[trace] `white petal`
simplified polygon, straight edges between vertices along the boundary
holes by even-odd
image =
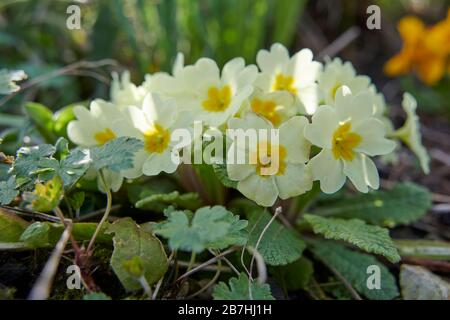
[[[264,50],[260,50],[257,55],[256,62],[257,60],[258,65],[263,72],[267,72],[271,73],[276,70],[282,66],[286,65],[289,61],[289,53],[287,49],[280,43],[276,43],[271,46],[270,51]]]
[[[299,195],[304,193],[312,188],[312,178],[310,170],[305,165],[301,164],[288,164],[283,175],[275,176],[275,180],[278,188],[280,198],[285,199]]]
[[[287,149],[286,161],[296,163],[305,163],[309,159],[310,143],[305,139],[304,134],[304,130],[305,126],[309,123],[307,118],[302,116],[295,116],[287,121],[281,125],[279,129],[280,137],[280,144]]]
[[[68,136],[71,141],[80,146],[89,147],[98,145],[98,142],[94,138],[95,133],[93,130],[94,126],[88,122],[84,122],[80,120],[71,121],[68,125],[67,130]]]
[[[143,172],[143,166],[144,162],[148,159],[149,155],[145,150],[139,150],[135,155],[133,161],[133,168],[125,170],[122,173],[124,177],[130,179],[134,179],[139,177],[142,176]]]
[[[297,89],[298,91],[297,95],[301,103],[308,114],[314,114],[318,106],[319,100],[319,90],[317,84],[314,83],[309,85],[305,87],[301,87]]]
[[[162,153],[152,153],[145,161],[143,165],[143,173],[148,176],[153,176],[157,175],[162,172],[173,173],[177,169],[179,162],[179,158],[178,161],[173,161],[172,157],[172,153],[170,151],[166,151]]]
[[[343,166],[341,161],[334,158],[330,150],[324,149],[317,155],[309,161],[308,166],[310,167],[314,180],[320,180],[320,187],[323,192],[329,194],[334,193],[341,189],[345,182],[346,178],[343,172]]]
[[[255,166],[248,164],[233,164],[227,163],[227,173],[230,179],[234,181],[240,181],[246,178],[250,175],[255,173]]]
[[[339,124],[336,112],[333,107],[324,105],[325,106],[320,106],[316,113],[313,115],[311,124],[306,124],[304,131],[305,137],[313,144],[322,148],[331,149],[332,137],[334,132],[339,125]]]
[[[177,112],[177,108],[175,100],[173,99],[162,100],[158,94],[154,94],[150,93],[145,97],[142,109],[146,117],[147,121],[153,124],[156,123],[160,125],[165,128],[167,128],[171,126],[175,120]]]
[[[274,179],[270,177],[263,178],[256,174],[254,174],[239,182],[237,188],[243,195],[260,205],[266,207],[272,206],[275,202],[278,196],[278,191]]]
[[[244,69],[245,65],[244,59],[239,57],[231,60],[224,65],[222,72],[222,80],[225,82],[229,82],[233,79],[236,79],[239,73]]]
[[[358,154],[352,161],[344,161],[344,172],[347,177],[351,180],[354,185],[360,192],[367,193],[369,189],[368,190],[368,186],[374,189],[379,189],[379,178],[377,169],[375,165],[372,160],[368,157],[362,154]]]
[[[360,144],[355,148],[355,151],[359,151],[371,156],[382,155],[388,154],[394,150],[395,146],[394,142],[385,138],[385,134],[386,130],[385,126],[382,122],[377,119],[373,118],[369,118],[364,121],[360,122],[358,126],[353,129],[356,133],[360,135],[362,139]]]
[[[360,93],[354,96],[353,94],[347,95],[343,98],[341,94],[342,91],[338,90],[336,94],[336,106],[337,112],[341,121],[345,121],[351,119],[352,125],[356,126],[360,122],[365,120],[372,116],[373,109],[372,98],[372,93],[367,90]]]
[[[313,52],[309,49],[302,49],[293,56],[290,61],[287,69],[291,72],[294,77],[296,84],[301,87],[307,86],[315,82],[318,76],[318,74],[321,68],[321,64],[319,62],[313,61]]]

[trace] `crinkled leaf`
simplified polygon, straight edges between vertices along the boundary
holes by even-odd
[[[377,259],[370,255],[350,250],[339,244],[328,241],[313,242],[312,249],[314,255],[326,265],[333,268],[337,271],[359,292],[370,299],[379,300],[389,300],[397,297],[399,293],[396,285],[396,281],[394,277],[385,266],[380,263]],[[371,273],[367,271],[369,266],[375,266],[379,267],[380,273],[380,289],[369,289],[368,282]]]
[[[154,194],[144,198],[135,203],[136,208],[154,211],[159,212],[163,212],[169,205],[173,205],[177,207],[182,209],[195,210],[199,208],[202,204],[197,193],[189,193],[181,194],[177,191],[172,191],[174,192],[163,194]]]
[[[400,224],[408,224],[421,218],[428,210],[431,206],[431,197],[429,191],[422,187],[411,183],[402,183],[387,191],[374,191],[367,194],[359,194],[339,200],[323,207],[316,208],[314,212],[316,214],[326,216],[333,216],[347,218],[357,218],[368,222],[374,224],[391,227]]]
[[[1,69],[0,72],[0,94],[6,95],[9,94],[13,93],[19,90],[21,88],[14,82],[18,82],[26,79],[27,77],[26,73],[22,70],[17,70],[9,71],[5,69]]]
[[[450,300],[450,284],[431,272],[424,268],[419,266],[402,265],[400,271],[400,283],[402,296],[404,300]]]
[[[213,164],[212,166],[216,175],[221,182],[225,187],[232,188],[236,188],[237,186],[237,181],[232,181],[229,177],[227,171],[226,165],[225,163],[223,164]]]
[[[255,281],[250,282],[248,276],[243,273],[241,273],[238,278],[234,277],[229,279],[228,285],[223,282],[218,283],[214,288],[213,295],[214,300],[275,300],[271,294],[270,288],[268,284],[261,284]]]
[[[399,261],[400,257],[387,229],[377,226],[367,225],[364,221],[357,219],[346,220],[335,218],[325,218],[314,215],[305,214],[304,219],[312,226],[314,233],[323,235],[327,239],[341,240],[346,241],[368,252],[383,255],[390,261],[394,263]]]
[[[107,169],[116,172],[132,168],[134,156],[137,151],[143,147],[143,142],[139,139],[128,137],[120,137],[106,143],[105,145],[91,149],[91,157],[93,166],[98,170]]]
[[[0,242],[20,242],[20,237],[23,232],[27,227],[30,224],[16,215],[8,212],[0,208]]]
[[[293,230],[288,229],[276,220],[274,220],[267,229],[262,238],[257,249],[261,254],[267,264],[275,266],[288,264],[300,258],[306,245]],[[249,238],[248,245],[255,247],[262,232],[272,217],[266,210],[259,209],[255,209],[247,212],[247,216],[249,220],[248,230],[249,232]]]
[[[15,179],[14,177],[10,177],[7,181],[0,181],[0,204],[2,205],[6,205],[12,202],[19,193],[19,192],[16,188],[16,184]]]
[[[247,220],[241,220],[223,207],[221,206],[216,206],[212,207],[205,207],[198,209],[191,220],[189,213],[182,211],[166,211],[167,220],[158,224],[153,227],[155,233],[169,239],[169,246],[174,250],[180,249],[187,251],[201,252],[207,248],[216,249],[220,249],[225,248],[231,245],[243,245],[247,239],[247,235],[245,231],[247,224]]]
[[[168,268],[168,260],[162,244],[155,236],[142,230],[131,218],[123,218],[115,222],[109,227],[107,232],[113,234],[114,250],[111,259],[111,265],[115,273],[127,291],[132,291],[142,289],[138,279],[127,271],[125,262],[137,257],[142,261],[143,275],[150,285],[156,283],[164,275]]]

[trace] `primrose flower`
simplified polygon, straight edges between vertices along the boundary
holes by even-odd
[[[291,92],[297,99],[298,111],[304,113],[313,114],[317,107],[318,103],[318,91],[316,81],[321,65],[319,62],[313,61],[313,55],[310,49],[302,49],[291,57],[287,49],[279,43],[276,43],[271,46],[270,51],[262,50],[258,52],[256,60],[261,72],[254,84],[265,92],[284,91]]]
[[[398,30],[403,41],[403,46],[400,52],[389,60],[384,67],[384,72],[390,76],[396,76],[406,74],[414,70],[421,81],[428,85],[432,85],[438,82],[444,76],[447,71],[447,62],[450,51],[450,9],[446,19],[430,27],[425,26],[423,22],[417,17],[409,16],[401,19],[398,24]]]
[[[340,58],[335,58],[332,60],[327,60],[323,70],[318,77],[318,85],[322,100],[326,105],[333,105],[337,90],[342,86],[347,86],[353,94],[357,94],[365,90],[367,90],[371,82],[369,77],[355,74],[356,72],[352,64],[348,61],[344,63]]]
[[[245,196],[262,206],[272,206],[278,197],[285,199],[302,194],[311,189],[312,185],[312,178],[305,165],[309,156],[310,145],[303,136],[303,130],[308,121],[304,116],[295,116],[282,124],[279,128],[279,141],[272,140],[269,133],[265,138],[259,137],[256,143],[243,146],[236,145],[238,140],[234,140],[230,147],[243,150],[248,161],[244,164],[240,164],[227,158],[227,172],[230,179],[238,182],[237,189]],[[231,118],[228,123],[229,129],[265,129],[269,131],[274,128],[271,123],[253,113],[249,113],[243,118]]]
[[[295,98],[290,93],[283,91],[279,91],[268,93],[263,92],[260,88],[255,88],[254,92],[246,104],[246,111],[254,113],[262,117],[271,122],[274,127],[278,127],[285,121],[293,116],[298,112],[295,103]]]
[[[366,193],[369,186],[374,189],[379,188],[379,178],[377,169],[369,156],[384,155],[393,151],[395,143],[385,138],[386,129],[384,124],[373,116],[370,101],[371,93],[366,91],[354,96],[348,88],[344,86],[337,90],[334,107],[325,105],[320,107],[313,116],[311,124],[307,124],[304,131],[306,139],[322,149],[318,154],[309,161],[308,165],[311,169],[314,181],[319,179],[321,190],[326,193],[333,193],[343,187],[347,176],[359,191]]]
[[[217,65],[213,60],[206,58],[201,58],[193,65],[186,66],[178,72],[175,78],[177,81],[173,83],[175,90],[183,94],[177,97],[183,110],[189,111],[189,115],[199,121],[203,121],[207,125],[216,127],[223,124],[240,110],[242,104],[251,94],[253,90],[253,83],[257,74],[257,69],[255,65],[245,66],[244,58],[236,58],[226,63],[222,71],[220,71]]]
[[[68,136],[70,140],[79,146],[84,147],[91,147],[103,145],[109,141],[115,139],[118,135],[111,124],[117,121],[121,121],[130,124],[130,122],[117,106],[111,103],[100,99],[97,99],[91,102],[89,110],[81,105],[74,108],[74,113],[77,119],[69,123],[67,129]],[[123,177],[120,173],[105,171],[104,176],[113,191],[117,191],[122,184]],[[100,189],[103,190],[103,185],[99,182]],[[91,176],[95,179],[95,175],[87,175],[87,177]]]
[[[416,113],[417,102],[413,96],[407,92],[403,96],[402,106],[408,116],[403,126],[395,132],[394,132],[393,136],[398,138],[408,146],[412,150],[419,160],[422,169],[424,173],[428,174],[430,170],[429,165],[430,160],[427,152],[421,141],[420,124],[419,119]]]
[[[179,150],[174,147],[171,137],[173,130],[179,128],[177,120],[183,116],[178,116],[178,108],[175,99],[169,98],[164,99],[156,93],[149,93],[144,100],[142,108],[132,106],[127,108],[125,111],[132,120],[133,125],[128,125],[128,123],[123,121],[116,121],[114,124],[115,130],[122,136],[134,137],[140,139],[144,142],[144,147],[136,153],[134,161],[134,168],[123,171],[124,176],[131,179],[136,178],[144,174],[148,176],[153,176],[162,172],[173,173],[177,168],[179,164]]]
[[[119,76],[115,71],[112,75],[113,79],[111,85],[110,92],[111,102],[120,108],[123,108],[127,106],[141,106],[144,98],[147,92],[145,88],[141,86],[137,86],[130,81],[130,75],[129,71],[125,71]]]

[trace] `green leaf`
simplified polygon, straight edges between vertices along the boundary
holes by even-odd
[[[139,290],[141,287],[139,280],[128,272],[124,263],[125,262],[135,257],[139,257],[141,259],[144,272],[143,273],[145,278],[150,285],[155,283],[162,278],[168,268],[168,260],[162,244],[155,236],[142,230],[131,218],[123,218],[113,223],[108,229],[107,233],[113,233],[114,250],[111,259],[111,265],[115,273],[127,291]]]
[[[23,232],[27,227],[29,223],[19,217],[0,208],[0,242],[4,242],[8,243],[13,242],[20,242],[20,237]]]
[[[450,284],[421,266],[402,265],[400,271],[400,283],[403,300],[450,300]]]
[[[225,162],[224,164],[213,164],[212,166],[217,177],[225,187],[232,188],[237,188],[237,181],[233,181],[229,178],[226,167],[226,166]]]
[[[158,224],[153,227],[155,233],[169,239],[169,245],[173,251],[179,249],[187,251],[201,252],[207,248],[216,249],[220,249],[225,248],[231,245],[244,245],[247,239],[247,235],[244,229],[247,225],[247,220],[241,220],[223,207],[221,206],[215,206],[213,207],[204,207],[196,211],[192,219],[190,217],[191,213],[183,211],[172,211],[166,210],[165,214],[168,218],[167,220]]]
[[[24,108],[26,113],[36,127],[40,134],[44,137],[46,141],[54,143],[56,139],[56,137],[53,131],[54,122],[53,121],[53,114],[51,110],[45,106],[41,104],[32,102],[28,102]]]
[[[55,153],[56,149],[52,145],[46,144],[33,147],[23,147],[18,150],[15,161],[12,167],[12,174],[15,176],[18,187],[31,188],[37,178],[42,165],[41,160],[45,158],[49,157]]]
[[[401,224],[408,224],[421,218],[431,206],[431,197],[429,191],[422,187],[411,183],[402,183],[387,191],[376,191],[366,194],[360,194],[330,203],[328,206],[316,208],[314,212],[316,214],[326,216],[334,216],[346,218],[357,218],[373,224],[391,227]]]
[[[16,184],[15,179],[14,177],[10,177],[7,181],[0,181],[0,204],[3,205],[7,205],[12,202],[19,193],[19,192],[16,188]]]
[[[64,187],[71,188],[86,172],[88,170],[91,163],[87,151],[78,148],[71,150],[70,154],[65,157],[61,160],[58,168],[57,173],[62,179],[64,183]]]
[[[214,300],[275,300],[271,294],[270,288],[268,284],[261,284],[257,282],[253,281],[250,282],[248,276],[243,273],[241,273],[238,278],[234,277],[229,280],[229,285],[223,282],[218,283],[214,288],[213,295]]]
[[[111,300],[111,297],[101,292],[93,292],[95,293],[85,294],[82,299],[85,300]]]
[[[426,259],[439,260],[443,260],[450,261],[450,243],[442,241],[430,240],[396,240],[395,243],[400,255],[403,257],[416,257]]]
[[[27,78],[27,76],[23,70],[19,70],[9,71],[5,69],[1,69],[0,72],[0,94],[5,95],[7,95],[18,91],[21,88],[14,82],[18,82],[23,80]]]
[[[133,160],[136,152],[143,147],[143,142],[139,139],[128,137],[120,137],[106,143],[105,145],[91,149],[91,157],[93,165],[97,170],[106,169],[113,171],[120,172],[118,171],[129,169],[133,167]]]
[[[338,272],[359,292],[370,299],[379,300],[389,300],[397,297],[399,293],[394,276],[390,273],[388,269],[372,256],[370,255],[350,250],[341,245],[328,241],[318,241],[313,243],[311,248],[314,255],[326,265],[333,268]],[[367,282],[371,273],[368,273],[368,266],[377,266],[380,270],[380,289],[369,289]]]
[[[306,246],[303,240],[301,240],[295,231],[288,229],[276,220],[274,220],[267,229],[260,241],[257,251],[262,255],[266,263],[274,266],[285,265],[295,261],[301,257]],[[269,222],[272,217],[267,211],[257,207],[257,208],[246,213],[249,220],[249,224],[248,228],[249,234],[249,239],[247,245],[255,247],[262,232]]]
[[[163,212],[168,206],[173,205],[177,207],[182,209],[195,210],[199,208],[202,204],[197,193],[189,193],[181,194],[177,191],[172,191],[174,192],[163,194],[154,194],[144,198],[136,202],[135,206],[139,209],[143,209],[148,210],[159,212]]]
[[[327,239],[342,240],[350,243],[368,252],[383,255],[390,261],[394,263],[399,261],[400,257],[394,244],[391,238],[390,238],[388,229],[382,228],[378,226],[367,225],[364,221],[357,219],[346,220],[335,218],[325,218],[314,215],[305,214],[304,219],[312,226],[314,233],[323,235]]]
[[[311,261],[305,257],[301,257],[301,258],[295,261],[284,266],[277,267],[273,268],[273,276],[278,283],[284,288],[288,290],[293,290],[306,289],[313,274],[313,265]]]
[[[31,247],[36,248],[52,247],[56,245],[65,229],[65,228],[62,224],[46,222],[35,222],[26,228],[20,237],[20,241],[22,241]],[[98,223],[74,223],[72,229],[72,233],[76,240],[80,242],[89,241],[92,237],[97,227]],[[112,238],[109,234],[105,234],[105,231],[108,225],[104,225],[95,242],[97,243],[108,245],[112,243]]]

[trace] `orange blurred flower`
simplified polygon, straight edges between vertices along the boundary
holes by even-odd
[[[384,72],[389,76],[396,76],[406,74],[414,70],[421,81],[428,85],[432,85],[439,81],[446,73],[450,71],[450,65],[448,65],[448,58],[450,54],[450,8],[446,18],[432,26],[426,26],[418,17],[409,16],[402,18],[399,22],[397,27],[403,42],[403,46],[400,52],[389,60],[384,67]]]

